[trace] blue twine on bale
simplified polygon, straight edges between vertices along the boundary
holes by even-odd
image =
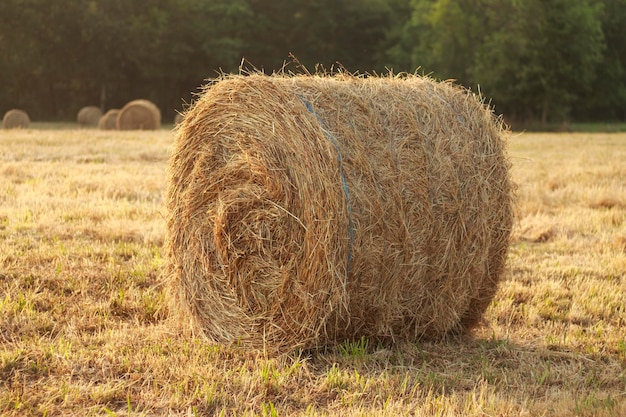
[[[304,97],[300,96],[301,100],[309,112],[313,114],[319,122],[320,126],[334,147],[337,153],[337,157],[339,164],[339,169],[347,204],[349,228],[348,232],[349,238],[347,261],[346,275],[349,274],[351,265],[355,231],[352,219],[352,208],[347,180],[343,169],[342,158],[338,143],[330,132],[325,126],[323,121],[315,111],[312,106]]]

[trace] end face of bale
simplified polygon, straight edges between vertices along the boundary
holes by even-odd
[[[102,112],[100,108],[96,106],[87,106],[80,109],[77,115],[77,121],[80,126],[83,127],[97,126],[101,117],[102,117]]]
[[[30,119],[28,115],[25,111],[18,109],[11,109],[5,113],[2,123],[4,129],[27,128],[30,123]]]
[[[124,130],[156,130],[160,128],[161,122],[161,113],[159,109],[155,104],[148,100],[138,99],[127,103],[120,111],[117,116],[116,125],[117,129]]]
[[[98,124],[98,128],[102,130],[113,130],[117,129],[117,118],[120,111],[119,109],[110,109],[100,118]]]
[[[360,337],[386,342],[440,337],[475,327],[495,294],[505,263],[512,221],[509,169],[502,126],[480,100],[462,88],[423,77],[360,78],[348,76],[229,76],[212,85],[188,111],[177,131],[176,145],[169,164],[167,234],[168,276],[175,312],[192,321],[194,327],[211,340],[271,352],[318,347]]]

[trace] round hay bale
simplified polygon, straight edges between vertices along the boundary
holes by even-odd
[[[3,118],[2,123],[4,129],[24,128],[28,128],[30,123],[30,119],[28,115],[25,111],[18,109],[11,109],[5,113]]]
[[[119,130],[155,130],[160,128],[161,120],[161,114],[159,108],[153,103],[147,100],[139,99],[128,103],[122,108],[118,114],[116,125]]]
[[[315,348],[360,336],[381,342],[437,338],[474,328],[492,299],[505,264],[512,224],[511,190],[502,124],[474,94],[449,83],[438,83],[426,77],[281,76],[227,76],[210,86],[188,112],[179,128],[169,166],[167,197],[167,230],[168,278],[174,312],[211,340],[279,353],[297,348]]]
[[[102,112],[100,108],[96,106],[87,106],[80,109],[77,115],[77,122],[81,127],[96,126],[98,125],[99,121],[102,116]]]
[[[174,126],[178,126],[182,121],[183,120],[183,116],[180,112],[179,114],[177,111],[174,117]]]
[[[100,118],[98,124],[98,128],[102,130],[115,130],[117,127],[117,118],[120,111],[119,109],[110,109]]]

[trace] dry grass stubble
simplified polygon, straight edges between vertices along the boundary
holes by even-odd
[[[626,271],[625,135],[520,135],[510,140],[514,179],[519,185],[518,218],[506,277],[474,338],[451,339],[440,343],[403,344],[392,349],[358,340],[312,356],[287,355],[272,359],[202,342],[170,326],[163,287],[161,283],[165,169],[173,139],[171,132],[132,132],[19,130],[1,133],[0,192],[0,414],[9,416],[40,415],[239,415],[352,416],[456,416],[626,416],[625,382],[626,354]]]

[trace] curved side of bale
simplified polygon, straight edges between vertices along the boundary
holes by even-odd
[[[102,117],[102,112],[100,108],[96,106],[87,106],[80,109],[77,115],[77,120],[78,124],[82,127],[93,126],[97,126],[101,117]]]
[[[509,175],[501,125],[481,102],[466,90],[422,77],[389,78],[251,76],[230,76],[211,86],[189,111],[180,127],[169,169],[168,200],[168,248],[170,286],[178,311],[211,340],[273,351],[318,347],[338,341],[362,336],[389,341],[435,338],[474,327],[493,297],[504,266],[512,221]]]
[[[119,109],[109,109],[99,120],[98,124],[98,128],[102,130],[115,130],[117,127],[117,117],[120,111]]]
[[[159,109],[155,104],[148,100],[138,99],[128,103],[122,108],[118,114],[116,124],[117,129],[124,130],[155,130],[160,128],[161,120],[161,113]]]
[[[18,109],[12,109],[7,111],[3,117],[2,124],[3,128],[5,129],[24,128],[28,128],[30,123],[30,119],[28,115],[25,111]]]

